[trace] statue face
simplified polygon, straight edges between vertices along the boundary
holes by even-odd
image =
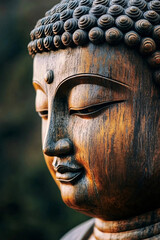
[[[68,206],[90,215],[110,220],[135,215],[159,206],[160,193],[159,188],[160,181],[159,140],[159,109],[158,95],[152,81],[152,75],[147,65],[139,55],[133,51],[127,49],[122,46],[112,47],[105,45],[95,46],[90,43],[88,47],[62,50],[52,53],[37,54],[34,60],[34,70],[33,83],[36,90],[36,110],[42,118],[42,141],[44,156],[49,170],[60,189],[63,200]],[[54,75],[53,83],[49,84],[44,80],[47,70],[52,70]]]

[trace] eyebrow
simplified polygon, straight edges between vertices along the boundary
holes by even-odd
[[[78,80],[80,81],[80,82],[86,84],[84,83],[89,83],[96,84],[97,79],[101,80],[101,83],[105,81],[106,81],[106,83],[110,82],[111,83],[119,85],[120,87],[124,87],[128,89],[128,90],[132,90],[132,87],[131,86],[127,84],[122,82],[115,79],[112,79],[108,77],[102,76],[104,75],[96,74],[88,73],[85,73],[81,74],[76,74],[72,76],[70,76],[61,81],[58,85],[56,89],[56,93],[59,89],[59,88],[63,86],[67,82],[71,82],[73,86],[72,87],[77,84],[76,83],[75,81],[75,83],[71,81]],[[93,77],[96,80],[96,81],[93,81]],[[80,80],[82,80],[83,78],[83,81],[81,82]],[[103,84],[101,85],[106,85],[104,84]]]
[[[47,94],[47,90],[46,92],[47,89],[44,89],[44,88],[40,82],[36,80],[33,80],[33,86],[35,90],[35,91],[39,89],[40,90],[44,92],[46,94]]]

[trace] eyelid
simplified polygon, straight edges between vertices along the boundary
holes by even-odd
[[[93,106],[97,106],[107,103],[105,104],[109,103],[107,104],[118,102],[127,101],[122,99],[121,99],[117,99],[115,100],[107,101],[103,101],[99,103],[91,104],[81,107],[70,107],[69,110],[79,110],[86,109]]]
[[[48,109],[45,110],[37,111],[38,115],[42,118],[47,119],[48,117]]]
[[[85,115],[87,116],[95,113],[99,111],[104,109],[105,108],[110,106],[111,105],[119,103],[126,101],[127,100],[115,100],[113,101],[107,101],[96,104],[88,105],[84,107],[74,108],[73,107],[69,108],[70,115],[74,114],[79,115],[85,116]],[[97,107],[98,108],[94,111],[92,111],[88,113],[81,113],[80,111],[86,110],[90,108],[94,107],[92,108],[96,107],[95,108]]]
[[[39,112],[48,111],[48,108],[44,107],[46,108],[40,107],[35,107],[35,111],[38,113]]]

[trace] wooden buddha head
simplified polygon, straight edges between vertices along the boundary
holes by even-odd
[[[36,110],[42,118],[42,141],[44,157],[49,170],[60,189],[63,201],[69,206],[88,215],[106,220],[115,220],[135,216],[160,207],[160,129],[159,81],[160,55],[159,47],[160,39],[160,6],[159,1],[113,0],[89,0],[73,1],[63,1],[47,12],[45,17],[38,22],[35,28],[31,33],[31,42],[28,47],[30,54],[34,56],[34,65],[33,84],[36,91]]]

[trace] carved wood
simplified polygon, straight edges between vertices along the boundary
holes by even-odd
[[[70,207],[90,216],[96,219],[75,229],[61,240],[80,240],[84,239],[95,240],[129,240],[150,239],[155,240],[160,239],[160,121],[159,87],[160,75],[159,69],[160,61],[159,43],[160,39],[160,2],[156,0],[147,2],[143,0],[93,0],[75,1],[63,2],[46,13],[46,17],[39,20],[35,28],[31,33],[31,42],[29,46],[30,55],[34,55],[34,65],[33,84],[36,91],[36,110],[42,118],[42,143],[45,160],[49,170],[59,188],[64,202]]]

